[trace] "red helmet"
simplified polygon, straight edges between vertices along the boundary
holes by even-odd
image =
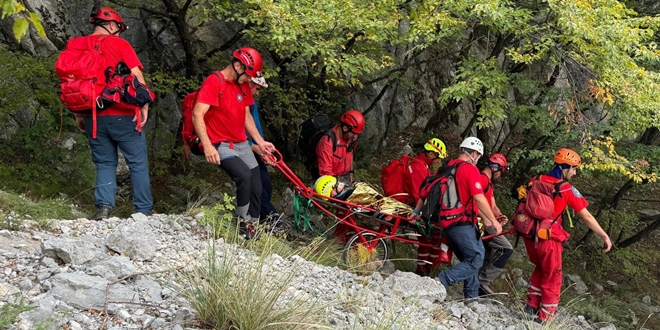
[[[101,7],[98,12],[90,14],[90,23],[94,24],[100,21],[115,21],[119,26],[121,32],[124,32],[127,28],[123,21],[122,17],[113,9],[108,7]]]
[[[243,47],[238,49],[233,52],[233,56],[241,62],[246,68],[245,73],[252,78],[257,78],[263,76],[262,71],[263,64],[261,55],[256,49],[248,47]]]
[[[505,173],[509,168],[508,163],[505,156],[499,153],[494,153],[496,154],[492,154],[489,158],[489,163],[491,164],[495,164],[499,165],[499,166],[502,171],[502,173]]]
[[[364,118],[362,114],[357,110],[349,110],[340,116],[340,121],[351,128],[352,132],[359,134],[363,133],[364,125]]]

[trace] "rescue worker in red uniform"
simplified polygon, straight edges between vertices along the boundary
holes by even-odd
[[[526,313],[537,316],[535,320],[539,323],[544,323],[554,316],[559,302],[563,276],[562,271],[562,245],[570,236],[562,227],[562,214],[567,206],[575,210],[587,227],[601,237],[605,245],[604,252],[608,252],[612,246],[610,238],[587,209],[588,203],[575,187],[566,182],[560,186],[560,194],[554,200],[554,211],[552,217],[557,219],[551,227],[549,239],[525,240],[526,249],[531,262],[535,265],[531,278],[527,296],[527,304],[524,309]],[[562,148],[554,156],[555,167],[545,175],[540,176],[540,180],[554,185],[562,180],[569,181],[576,173],[577,168],[581,163],[581,158],[576,152],[570,149]]]
[[[419,190],[422,183],[425,178],[431,175],[431,165],[436,164],[440,164],[447,155],[445,145],[439,138],[432,138],[424,144],[424,151],[419,153],[410,163],[407,168],[404,182],[406,191],[412,196],[413,207],[419,200]],[[440,237],[441,233],[438,229],[431,233],[430,238],[423,234],[419,238],[420,244],[418,248],[417,266],[415,273],[421,276],[427,276],[436,265],[434,263],[438,258],[440,247]],[[429,245],[434,242],[433,248],[424,245]]]
[[[500,234],[502,227],[496,219],[483,193],[479,171],[475,165],[483,154],[483,144],[477,137],[468,137],[460,144],[461,154],[458,159],[451,160],[447,166],[457,165],[455,180],[456,188],[460,205],[451,211],[461,211],[461,215],[443,219],[442,212],[447,210],[440,209],[440,220],[443,232],[448,238],[449,246],[461,262],[450,269],[440,272],[437,278],[446,288],[459,282],[463,282],[464,298],[469,299],[478,297],[479,282],[478,277],[478,272],[482,265],[484,256],[484,248],[477,225],[477,213],[481,211],[485,228],[493,226],[493,234]],[[410,219],[416,221],[420,216],[422,203],[418,202]]]
[[[496,293],[490,287],[490,283],[497,278],[508,261],[513,252],[513,248],[511,244],[505,236],[496,236],[484,242],[485,250],[484,262],[479,272],[479,295],[488,295]],[[505,156],[496,152],[490,156],[488,160],[488,165],[481,172],[481,184],[483,188],[485,196],[496,218],[503,227],[508,222],[507,218],[501,211],[495,202],[493,181],[501,177],[509,168],[507,160]],[[485,231],[485,235],[492,235],[494,232],[490,228]]]
[[[212,74],[207,77],[200,88],[194,105],[192,120],[195,130],[201,141],[207,162],[220,166],[236,184],[236,212],[239,219],[239,227],[241,234],[250,239],[256,236],[255,224],[260,220],[262,184],[259,166],[247,138],[247,133],[265,154],[275,151],[273,143],[264,140],[259,131],[251,114],[250,107],[254,102],[250,84],[251,79],[262,77],[262,56],[255,48],[243,47],[234,51],[232,61],[218,75]]]
[[[336,141],[328,135],[324,135],[319,141],[316,147],[318,175],[312,174],[315,179],[324,176],[334,176],[337,180],[350,185],[353,181],[353,157],[359,135],[363,132],[365,124],[363,115],[357,110],[349,110],[340,116],[340,123],[334,126],[331,130],[335,137]],[[353,233],[348,226],[339,223],[336,228],[334,235],[335,239],[341,242],[345,241]]]
[[[336,125],[331,129],[336,140],[336,147],[334,147],[335,141],[328,135],[324,135],[319,141],[316,147],[318,175],[313,175],[315,179],[321,176],[328,175],[334,176],[339,178],[346,177],[352,183],[353,171],[353,157],[358,137],[363,131],[365,123],[363,115],[358,110],[349,110],[340,116],[340,123]]]

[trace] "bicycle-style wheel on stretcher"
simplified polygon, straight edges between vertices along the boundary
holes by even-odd
[[[388,257],[388,249],[385,240],[372,233],[362,231],[354,235],[347,241],[344,253],[344,258],[350,269],[363,272],[371,272],[376,271],[383,267],[384,264]]]

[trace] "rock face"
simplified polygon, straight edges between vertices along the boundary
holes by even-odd
[[[196,223],[196,218],[161,214],[148,217],[140,214],[128,219],[113,218],[102,221],[75,220],[58,222],[59,233],[40,232],[36,229],[31,233],[0,230],[0,264],[7,265],[0,274],[0,304],[24,302],[35,308],[20,314],[10,330],[44,328],[99,329],[106,318],[97,312],[107,309],[110,319],[107,329],[194,329],[195,313],[181,291],[187,282],[187,277],[181,275],[206,264],[210,245],[209,236]],[[495,301],[488,300],[467,304],[462,300],[446,301],[447,291],[438,281],[406,272],[396,271],[385,277],[379,273],[361,276],[333,267],[319,265],[297,256],[285,258],[275,254],[262,258],[249,251],[219,241],[214,246],[217,262],[229,263],[242,281],[250,281],[248,274],[255,271],[263,273],[263,280],[285,287],[277,299],[277,306],[285,306],[300,301],[311,301],[324,305],[323,320],[334,329],[383,329],[394,320],[401,329],[492,329],[523,330],[530,321],[519,311],[511,311]],[[593,329],[583,318],[566,316],[569,329]],[[113,249],[122,250],[125,257],[102,248],[104,242],[112,242]],[[185,269],[183,274],[173,269]]]

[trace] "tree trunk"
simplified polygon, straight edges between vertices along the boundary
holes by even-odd
[[[659,219],[655,221],[651,224],[647,226],[634,235],[618,244],[617,247],[620,248],[625,248],[637,242],[646,237],[652,232],[658,228],[660,227],[660,218],[657,218]]]

